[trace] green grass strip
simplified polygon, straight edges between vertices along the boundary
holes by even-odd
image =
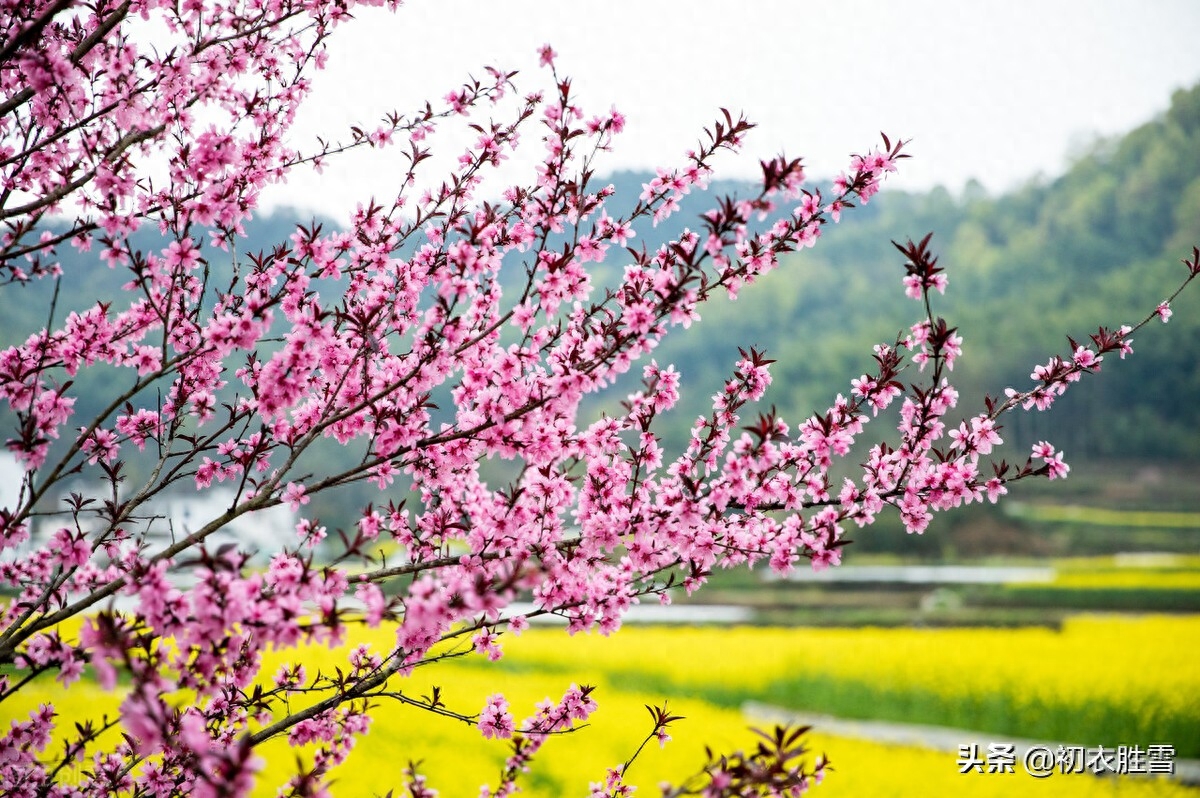
[[[1014,502],[1007,505],[1007,513],[1013,517],[1034,521],[1084,524],[1099,526],[1174,529],[1200,529],[1200,512],[1175,511],[1119,510],[1086,506],[1047,504],[1027,504]]]

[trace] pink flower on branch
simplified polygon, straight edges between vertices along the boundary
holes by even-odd
[[[306,494],[306,490],[303,484],[293,482],[289,482],[285,487],[283,494],[282,499],[294,511],[298,511],[302,505],[308,504],[310,499]]]
[[[489,697],[482,712],[480,713],[477,725],[480,731],[485,738],[497,737],[503,739],[510,738],[514,731],[514,722],[508,710],[508,701],[501,694],[495,694]]]

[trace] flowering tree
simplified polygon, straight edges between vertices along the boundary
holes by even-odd
[[[518,96],[511,73],[491,69],[439,100],[308,152],[294,149],[286,134],[330,33],[349,16],[351,3],[10,0],[0,5],[0,256],[5,304],[21,302],[23,282],[66,279],[56,251],[69,245],[128,275],[124,293],[66,314],[50,303],[46,324],[0,354],[0,394],[10,411],[6,445],[24,469],[15,501],[0,509],[0,579],[10,592],[0,614],[0,704],[44,673],[70,688],[89,664],[104,687],[125,680],[119,718],[56,718],[52,706],[13,721],[0,742],[0,786],[6,795],[244,795],[253,784],[259,745],[279,736],[314,753],[283,791],[313,795],[369,726],[371,699],[384,695],[511,740],[511,757],[492,795],[508,794],[548,736],[575,727],[597,707],[589,689],[574,686],[518,724],[501,694],[479,709],[406,694],[402,682],[413,669],[465,651],[498,659],[503,636],[546,614],[567,619],[569,631],[617,629],[631,604],[700,588],[714,569],[765,562],[776,572],[838,565],[846,525],[868,526],[891,506],[912,533],[922,533],[934,512],[1001,497],[1012,480],[1066,475],[1062,453],[1043,441],[1024,463],[991,462],[1005,413],[1044,408],[1110,354],[1127,355],[1136,329],[1171,312],[1166,302],[1138,324],[1103,329],[1033,371],[1031,384],[953,420],[959,397],[948,378],[963,341],[932,307],[947,278],[925,240],[904,245],[904,289],[923,309],[909,333],[874,348],[875,367],[826,410],[791,427],[768,411],[739,432],[740,414],[768,390],[770,359],[746,350],[682,453],[666,455],[653,422],[678,400],[678,373],[646,357],[669,330],[696,321],[702,302],[763,277],[786,253],[815,244],[825,225],[872,196],[905,153],[887,136],[823,190],[807,184],[800,160],[764,161],[760,187],[747,198],[717,197],[693,230],[655,251],[637,247],[637,231],[676,213],[681,196],[707,182],[717,153],[736,149],[753,125],[725,111],[677,167],[661,169],[626,215],[605,210],[613,190],[594,178],[594,162],[625,126],[620,113],[585,114],[546,46],[539,58],[554,79],[552,91]],[[403,147],[410,167],[393,198],[365,200],[343,231],[302,226],[272,250],[239,257],[236,243],[263,187],[354,148]],[[824,761],[805,762],[798,732],[779,730],[752,752],[713,759],[671,795],[784,794],[823,776]],[[250,567],[246,546],[213,544],[234,521],[366,482],[380,497],[336,535],[306,517],[265,568]],[[395,630],[388,650],[356,649],[337,674],[306,674],[301,656],[274,674],[260,672],[263,651],[342,642],[355,621]],[[232,498],[211,516],[155,538],[153,503],[174,490],[206,491],[230,486]],[[432,190],[415,189],[436,128],[471,115],[477,140]],[[532,128],[545,148],[535,175],[489,202],[479,185]],[[854,477],[832,477],[879,411],[899,402],[900,428],[869,447]],[[643,381],[615,415],[581,419],[580,402],[638,367]],[[120,375],[98,414],[77,418],[76,399],[99,370]],[[353,464],[332,469],[314,453],[325,438],[359,448]],[[67,481],[83,474],[107,484],[104,496],[62,495]],[[516,476],[501,487],[480,476],[485,459],[507,460]],[[589,263],[625,266],[613,285],[593,286]],[[624,794],[625,764],[593,787],[596,795]],[[164,236],[160,248],[135,248],[129,236],[152,225]],[[674,716],[655,710],[649,739],[663,737]],[[373,555],[382,539],[403,552],[398,562]],[[414,773],[401,788],[414,796],[433,794]],[[83,784],[58,784],[64,768],[80,766]],[[1200,252],[1193,251],[1184,285],[1200,271]],[[778,222],[755,228],[754,218],[779,210]],[[167,697],[188,690],[186,707]]]

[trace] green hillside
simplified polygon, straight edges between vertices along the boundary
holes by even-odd
[[[1200,238],[1200,89],[1177,92],[1169,112],[1123,137],[1099,143],[1061,176],[993,199],[974,186],[956,198],[942,188],[918,195],[888,190],[829,229],[814,249],[792,256],[781,271],[742,292],[738,300],[709,307],[702,324],[658,350],[657,358],[676,363],[695,390],[674,434],[680,436],[730,369],[739,345],[757,344],[777,360],[770,400],[791,420],[822,408],[870,365],[871,345],[889,340],[919,318],[920,306],[902,296],[902,261],[889,242],[934,233],[933,244],[949,274],[950,290],[936,301],[935,311],[960,328],[966,351],[954,374],[968,410],[978,407],[983,394],[999,395],[1006,386],[1026,387],[1033,366],[1067,350],[1066,334],[1082,339],[1098,327],[1137,322],[1174,288],[1185,273],[1178,262]],[[1134,357],[1105,364],[1104,374],[1078,387],[1049,412],[1010,422],[1010,432],[1023,446],[1049,435],[1070,453],[1095,457],[1198,459],[1200,453],[1200,296],[1193,290],[1181,296],[1168,329],[1153,327],[1136,336]]]

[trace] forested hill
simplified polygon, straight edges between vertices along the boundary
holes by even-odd
[[[933,307],[965,336],[964,355],[953,375],[964,397],[964,411],[977,409],[985,392],[997,397],[1006,386],[1027,387],[1033,366],[1067,350],[1067,333],[1082,341],[1099,327],[1135,323],[1167,296],[1187,272],[1179,262],[1200,240],[1200,86],[1175,93],[1169,112],[1120,138],[1100,142],[1057,179],[1034,182],[1018,191],[992,198],[975,185],[957,197],[942,189],[916,195],[888,190],[827,229],[815,248],[789,257],[780,271],[742,292],[738,300],[707,309],[702,323],[658,350],[657,359],[675,363],[696,388],[673,433],[679,437],[731,369],[739,344],[763,346],[776,361],[770,399],[790,421],[824,407],[870,365],[871,345],[887,341],[919,318],[920,306],[902,295],[903,259],[889,243],[934,233],[932,244],[948,271],[950,286]],[[1025,446],[1030,438],[1048,436],[1074,454],[1200,459],[1200,285],[1195,285],[1178,300],[1169,326],[1154,325],[1135,336],[1133,357],[1104,363],[1104,373],[1081,383],[1049,413],[1010,422],[1010,432]]]

